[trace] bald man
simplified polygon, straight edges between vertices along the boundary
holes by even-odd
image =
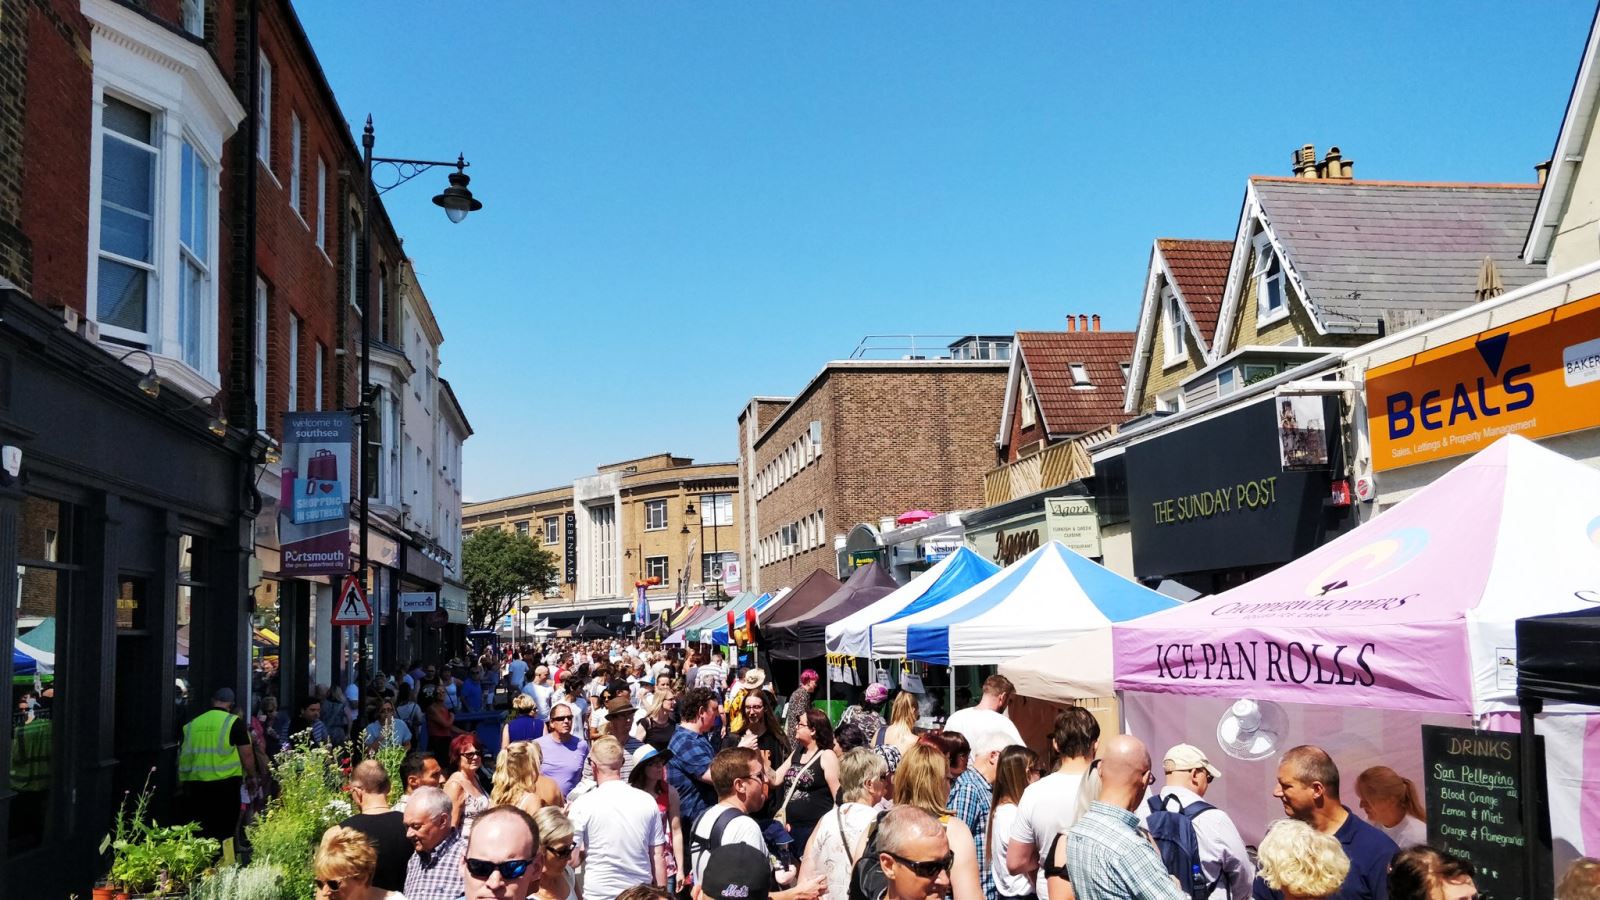
[[[1102,753],[1097,765],[1101,783],[1100,795],[1068,833],[1067,852],[1073,887],[1079,900],[1185,900],[1175,879],[1168,874],[1156,848],[1141,832],[1141,820],[1135,813],[1142,805],[1147,791],[1154,782],[1149,751],[1138,738],[1122,734],[1100,744]]]
[[[475,822],[461,866],[465,900],[525,900],[535,893],[542,871],[541,844],[537,826],[532,818],[515,806],[497,806],[481,814]]]

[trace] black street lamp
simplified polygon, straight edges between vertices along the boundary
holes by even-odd
[[[368,115],[362,136],[363,158],[365,175],[362,194],[362,243],[359,262],[359,307],[361,319],[359,430],[361,450],[357,463],[359,498],[359,542],[357,568],[370,606],[372,586],[368,564],[369,546],[369,515],[368,462],[369,432],[375,393],[370,381],[370,284],[371,205],[374,193],[382,194],[435,167],[453,167],[457,170],[448,176],[449,186],[431,200],[443,209],[452,223],[461,223],[470,212],[481,209],[483,204],[473,196],[468,186],[471,178],[463,172],[469,165],[460,153],[456,162],[374,157],[375,136],[372,118]],[[382,185],[375,183],[374,170],[376,165],[387,165],[393,168],[393,179]],[[358,641],[357,658],[358,671],[365,666],[365,641]]]

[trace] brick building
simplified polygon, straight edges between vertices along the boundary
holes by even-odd
[[[542,597],[528,598],[528,621],[548,620],[554,626],[574,623],[581,617],[617,623],[634,607],[636,582],[657,578],[660,583],[647,587],[647,598],[656,613],[682,600],[698,601],[722,593],[733,595],[746,586],[731,563],[740,560],[741,509],[739,480],[734,463],[697,463],[688,458],[659,454],[600,466],[594,475],[578,479],[573,484],[464,505],[461,526],[468,532],[487,527],[508,528],[531,536],[557,559],[558,583]]]
[[[883,518],[919,508],[937,512],[982,506],[982,478],[994,459],[994,424],[1005,392],[1008,354],[963,352],[970,341],[953,344],[940,358],[889,360],[854,359],[829,362],[793,399],[755,397],[738,414],[740,491],[746,496],[743,535],[751,590],[771,590],[794,585],[813,571],[843,572],[839,545],[852,527],[863,524],[875,529]]]
[[[0,441],[13,465],[0,476],[0,566],[21,576],[0,584],[0,682],[35,695],[39,705],[0,736],[0,768],[13,776],[0,790],[0,896],[83,896],[103,869],[97,843],[110,825],[116,799],[155,772],[155,814],[167,816],[181,726],[217,687],[231,687],[250,708],[252,625],[280,627],[281,698],[292,701],[316,681],[333,681],[337,641],[325,626],[326,580],[277,578],[277,446],[283,412],[354,407],[362,290],[374,297],[373,335],[398,342],[401,246],[379,203],[374,205],[372,280],[358,284],[360,155],[289,0],[0,0]],[[407,549],[430,549],[399,524],[389,533],[374,527],[386,567],[410,574]],[[451,395],[443,405],[450,433],[463,438],[471,431]]]

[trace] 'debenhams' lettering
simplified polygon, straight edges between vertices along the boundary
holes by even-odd
[[[1443,392],[1439,390],[1428,391],[1416,399],[1410,391],[1401,391],[1388,395],[1385,401],[1389,436],[1391,440],[1411,436],[1419,422],[1424,430],[1434,430],[1455,425],[1460,418],[1475,421],[1480,417],[1492,417],[1526,408],[1535,401],[1534,385],[1524,379],[1531,371],[1531,365],[1524,364],[1507,370],[1501,380],[1501,386],[1507,398],[1503,408],[1494,406],[1488,398],[1486,380],[1482,377],[1475,378],[1475,391],[1465,383],[1458,382],[1453,386],[1447,412]]]
[[[1376,656],[1376,644],[1368,642],[1353,651],[1352,645],[1291,642],[1256,641],[1157,644],[1155,648],[1158,677],[1173,680],[1254,681],[1372,686],[1376,678],[1367,656]]]

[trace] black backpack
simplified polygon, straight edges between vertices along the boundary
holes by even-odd
[[[886,892],[888,884],[879,861],[878,836],[878,828],[881,818],[881,813],[867,829],[861,855],[853,862],[848,889],[848,900],[876,900]]]
[[[737,809],[725,807],[713,823],[708,836],[703,838],[698,835],[698,827],[711,808],[707,807],[694,819],[689,832],[686,836],[689,870],[692,874],[697,868],[696,863],[699,857],[721,846],[723,833],[731,821],[744,813]]]
[[[1149,797],[1148,802],[1150,812],[1147,818],[1147,828],[1155,842],[1166,870],[1176,878],[1192,900],[1206,900],[1227,875],[1225,871],[1217,881],[1207,881],[1202,870],[1197,838],[1192,821],[1201,814],[1216,808],[1201,800],[1183,807],[1180,799],[1173,795],[1162,797]],[[1178,805],[1176,812],[1168,806],[1168,801],[1175,801]]]

